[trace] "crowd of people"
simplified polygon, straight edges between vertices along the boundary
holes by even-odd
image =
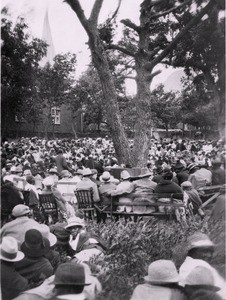
[[[202,202],[199,191],[203,187],[213,185],[221,185],[224,194],[226,149],[223,141],[200,141],[164,139],[158,141],[152,138],[146,167],[140,170],[138,175],[133,176],[129,165],[119,165],[111,139],[107,137],[103,138],[63,139],[47,140],[35,137],[31,138],[21,138],[18,142],[1,141],[1,251],[0,255],[2,272],[2,299],[32,300],[53,299],[94,299],[103,288],[97,277],[92,274],[101,272],[101,268],[91,262],[94,256],[102,258],[107,250],[107,242],[87,229],[83,212],[78,207],[74,190],[92,189],[94,202],[101,208],[106,207],[113,196],[125,203],[139,201],[138,194],[149,198],[154,194],[171,193],[177,195],[178,200],[190,202],[195,214],[203,218],[205,213],[201,208]],[[173,262],[168,260],[159,260],[151,263],[148,270],[148,275],[144,277],[145,283],[137,286],[134,291],[131,300],[146,299],[225,299],[225,281],[208,262],[212,255],[215,246],[205,234],[195,234],[189,241],[187,257],[178,272]],[[38,209],[40,194],[53,194],[59,210],[58,219],[47,225],[35,219],[34,211]],[[97,213],[97,222],[106,222],[107,214]],[[152,210],[151,207],[136,206],[137,212]],[[119,206],[116,210],[130,211],[131,206]],[[29,191],[29,200],[25,202],[24,191]],[[116,176],[114,170],[119,170],[119,176]],[[133,147],[132,139],[129,146]]]

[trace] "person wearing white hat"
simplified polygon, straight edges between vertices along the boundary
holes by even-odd
[[[29,218],[30,211],[29,207],[23,204],[19,204],[14,207],[12,211],[12,216],[16,219],[7,223],[2,227],[0,231],[1,235],[1,238],[8,236],[14,237],[17,240],[19,249],[20,249],[21,244],[24,242],[25,234],[28,229],[35,228],[40,224],[33,219]]]
[[[214,282],[214,278],[211,271],[207,268],[203,266],[197,266],[191,271],[185,279],[185,286],[184,291],[188,298],[188,300],[200,300],[205,299],[218,300],[222,299],[216,292],[220,290],[220,288],[216,286]]]
[[[184,261],[179,270],[180,278],[180,283],[183,287],[185,284],[185,280],[190,273],[198,266],[206,267],[212,273],[214,280],[214,285],[218,286],[221,289],[217,292],[224,300],[226,293],[226,283],[222,276],[218,273],[216,269],[210,265],[209,261],[210,262],[214,252],[215,244],[209,239],[208,235],[198,232],[189,237],[187,243],[187,255]]]
[[[81,181],[77,183],[76,188],[76,190],[83,190],[92,189],[93,193],[93,198],[94,202],[99,202],[100,200],[97,184],[93,182],[90,178],[93,176],[93,172],[88,168],[84,168],[82,172],[83,172],[83,177]]]
[[[16,239],[10,236],[5,236],[7,237],[3,237],[0,247],[1,272],[1,274],[5,276],[1,276],[1,291],[3,300],[10,300],[18,296],[18,294],[29,288],[28,287],[28,283],[27,279],[21,276],[15,269],[14,262],[20,261],[24,258],[24,254],[18,250],[18,245]]]
[[[158,260],[151,263],[148,268],[148,275],[144,277],[145,283],[137,286],[133,292],[132,296],[129,300],[172,300],[170,299],[177,300],[181,300],[186,299],[182,291],[178,286],[179,280],[179,275],[174,264],[171,260]]]
[[[131,176],[127,170],[123,170],[120,175],[121,181],[116,187],[116,189],[112,191],[106,193],[112,196],[118,196],[119,200],[119,202],[124,202],[131,203],[132,201],[130,195],[134,190],[134,184],[131,182],[130,181]],[[120,206],[116,209],[119,211],[124,211],[124,209],[128,212],[132,211],[131,210],[131,206]]]

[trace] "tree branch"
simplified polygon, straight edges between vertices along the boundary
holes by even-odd
[[[103,2],[103,0],[96,0],[93,6],[89,19],[89,22],[93,25],[91,26],[97,27],[98,19],[99,15]]]
[[[216,3],[215,0],[210,0],[208,4],[195,16],[193,18],[183,29],[179,32],[173,40],[151,63],[153,67],[157,64],[161,62],[163,58],[164,58],[176,47],[178,43],[187,32],[200,21],[202,17],[206,14],[213,8]]]
[[[77,0],[65,0],[63,1],[70,5],[73,11],[75,12],[81,23],[87,32],[89,31],[89,28],[88,21],[81,6],[79,1]]]
[[[150,16],[150,20],[158,18],[166,15],[172,12],[174,12],[179,9],[188,4],[190,3],[188,2],[192,2],[192,0],[189,0],[185,1],[185,2],[181,4],[176,7],[170,9],[161,13],[160,13]]]
[[[121,23],[130,28],[134,30],[138,33],[140,32],[140,27],[135,24],[128,19],[124,19],[120,21]]]
[[[132,52],[123,47],[117,46],[119,45],[111,44],[107,46],[107,49],[117,50],[123,53],[132,57],[135,57],[135,53]]]
[[[152,81],[154,77],[161,73],[163,71],[160,70],[158,70],[154,72],[148,76],[148,80]]]

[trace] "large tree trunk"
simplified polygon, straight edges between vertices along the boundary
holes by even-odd
[[[106,109],[106,113],[107,121],[115,149],[119,164],[123,163],[126,164],[131,164],[131,152],[129,146],[128,140],[125,133],[121,120],[121,118],[117,100],[117,95],[114,84],[111,72],[110,71],[108,62],[106,54],[102,44],[102,42],[95,32],[90,36],[89,43],[92,55],[92,60],[94,65],[97,70],[100,80],[102,87],[104,97],[103,98],[103,105]]]
[[[137,115],[135,127],[134,145],[133,150],[133,161],[135,166],[142,167],[146,166],[148,158],[151,136],[151,129],[152,125],[151,116],[151,101],[150,82],[149,78],[150,76],[150,72],[147,73],[144,66],[144,62],[142,58],[140,59],[137,58],[136,63],[136,70],[137,74],[136,78],[137,88],[137,94],[135,99],[136,113]]]

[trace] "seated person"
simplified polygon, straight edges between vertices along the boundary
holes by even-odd
[[[199,168],[199,167],[197,164],[193,163],[187,167],[189,171],[190,175],[189,176],[188,181],[190,181],[195,189],[198,189],[206,186],[211,185],[212,179],[212,175],[211,171],[208,170],[203,167]]]
[[[179,275],[173,262],[169,260],[158,260],[151,263],[148,268],[148,275],[144,277],[145,283],[143,284],[139,284],[134,290],[132,296],[129,300],[170,300],[172,299],[177,300],[181,300],[185,299],[184,295],[181,289],[178,284],[179,282]]]
[[[25,236],[25,240],[21,246],[21,250],[25,256],[21,261],[15,263],[15,267],[17,272],[28,280],[30,287],[39,285],[42,282],[47,278],[53,275],[53,268],[49,260],[44,257],[50,250],[50,243],[48,239],[44,238],[39,230],[31,229],[26,232]]]
[[[15,238],[9,236],[5,236],[2,240],[1,247],[0,245],[1,251],[0,257],[1,263],[1,274],[4,276],[1,276],[1,293],[2,299],[6,300],[10,300],[18,296],[18,294],[29,288],[27,279],[19,274],[15,269],[15,263],[20,261],[24,258],[24,254],[20,251],[18,251],[18,246],[17,242]]]
[[[173,177],[173,173],[169,171],[165,173],[162,174],[163,178],[157,185],[154,190],[155,193],[161,193],[172,194],[176,194],[175,197],[177,199],[183,200],[183,191],[180,186],[172,181]]]
[[[116,189],[107,193],[108,194],[112,196],[119,196],[119,202],[125,202],[132,203],[132,200],[130,196],[128,195],[131,194],[134,190],[134,186],[132,182],[130,182],[130,179],[131,177],[128,171],[124,170],[123,170],[120,175],[121,181],[116,187]],[[132,207],[130,206],[119,206],[117,210],[119,211],[123,211],[126,210],[127,212],[131,212]]]
[[[133,192],[134,196],[134,202],[145,201],[147,198],[149,204],[151,200],[151,196],[152,196],[156,186],[157,186],[157,183],[153,182],[150,178],[150,176],[153,174],[146,170],[145,171],[143,174],[139,175],[139,179],[134,181],[133,180],[134,190]],[[138,206],[134,206],[133,209],[134,212],[151,212],[155,211],[155,208],[153,207]],[[140,197],[136,197],[136,193],[138,196]],[[155,202],[154,199],[153,202]]]
[[[221,167],[222,163],[220,159],[217,159],[212,161],[212,171],[211,169],[212,175],[212,185],[218,185],[225,184],[225,170],[222,168]]]
[[[198,213],[202,218],[204,217],[204,213],[200,206],[202,205],[202,201],[200,198],[199,194],[196,189],[194,189],[191,182],[189,181],[184,181],[181,185],[181,186],[183,190],[185,195],[187,195],[188,199],[192,204],[193,210],[195,215],[196,214]]]

